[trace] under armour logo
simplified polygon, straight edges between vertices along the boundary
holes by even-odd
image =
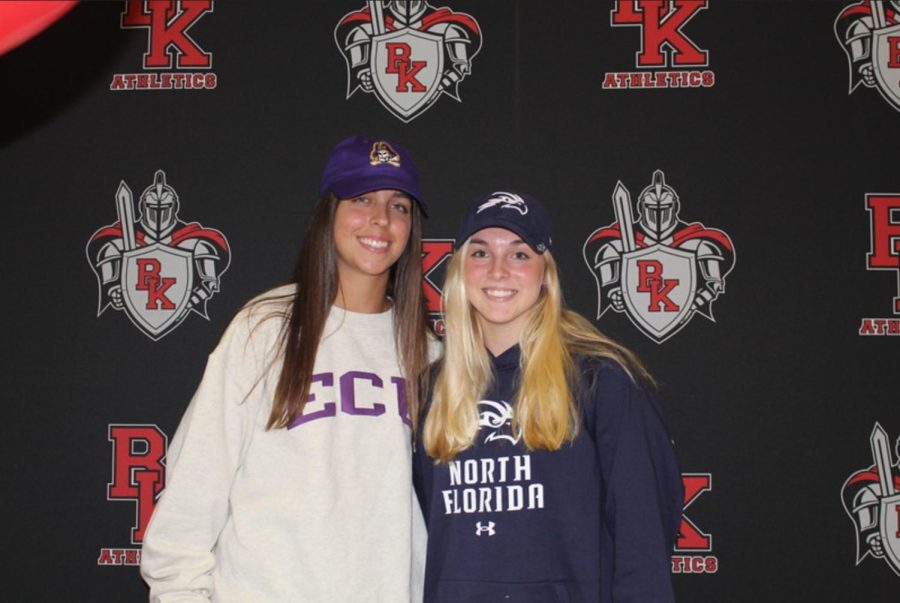
[[[496,534],[495,527],[495,522],[489,521],[487,525],[483,525],[480,521],[476,523],[476,535],[480,537],[482,533],[487,532],[488,536],[492,536]]]

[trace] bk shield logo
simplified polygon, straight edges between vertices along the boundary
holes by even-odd
[[[155,243],[150,246],[129,251],[123,254],[123,265],[122,286],[123,300],[132,321],[152,338],[158,338],[161,334],[175,326],[186,314],[193,285],[192,254],[184,250]]]
[[[651,247],[624,254],[622,258],[622,293],[629,317],[646,333],[660,343],[685,325],[692,311],[691,303],[696,293],[696,268],[695,255],[686,251],[657,244]]]
[[[153,183],[144,190],[139,199],[139,216],[135,217],[131,189],[122,181],[115,196],[119,221],[96,231],[87,243],[86,254],[97,278],[99,288],[98,317],[110,308],[123,311],[134,325],[152,340],[156,341],[172,331],[193,312],[208,319],[207,304],[219,290],[221,277],[230,264],[230,248],[224,235],[217,230],[204,227],[198,223],[186,223],[178,219],[180,203],[177,193],[166,181],[165,171],[157,170]]]
[[[734,267],[735,251],[730,237],[720,230],[709,228],[698,222],[687,223],[679,219],[680,200],[675,190],[666,184],[664,172],[655,170],[651,183],[639,194],[637,206],[639,218],[633,218],[630,194],[620,181],[612,193],[616,222],[599,228],[589,235],[583,247],[584,258],[597,284],[598,292],[598,319],[611,308],[616,312],[625,314],[631,322],[656,343],[662,343],[685,327],[697,312],[713,322],[712,304],[725,292],[725,280]]]
[[[900,24],[874,31],[872,37],[873,59],[872,63],[879,91],[895,108],[900,109]]]
[[[860,0],[845,7],[836,18],[834,25],[835,36],[847,55],[849,70],[849,93],[853,93],[861,84],[865,88],[875,88],[894,109],[900,110],[900,3],[896,0]]]
[[[854,525],[856,534],[856,565],[860,564],[868,557],[884,560],[895,574],[900,575],[900,461],[892,458],[890,441],[884,428],[876,422],[869,439],[873,464],[852,474],[844,483],[841,493],[844,508]],[[900,457],[900,437],[895,442],[895,458]]]
[[[335,41],[345,59],[348,73],[347,99],[359,90],[374,94],[380,103],[401,121],[408,122],[424,113],[444,94],[460,102],[459,85],[471,73],[473,60],[481,48],[481,30],[474,18],[467,14],[455,12],[446,7],[436,8],[421,0],[383,2],[367,1],[365,7],[344,16],[334,30]]]
[[[397,31],[374,37],[372,41],[372,64],[373,82],[382,102],[402,120],[407,121],[417,113],[422,111],[440,95],[439,85],[443,70],[443,58],[442,39],[436,35],[409,29]]]
[[[896,494],[882,498],[880,502],[880,517],[884,519],[881,522],[879,532],[881,536],[884,547],[885,556],[892,567],[900,574],[900,492]]]

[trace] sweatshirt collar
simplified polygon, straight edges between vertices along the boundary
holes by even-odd
[[[501,371],[512,369],[516,369],[519,367],[520,353],[520,348],[518,344],[516,344],[500,354],[501,355],[495,357],[489,350],[488,353],[493,365],[496,370]]]

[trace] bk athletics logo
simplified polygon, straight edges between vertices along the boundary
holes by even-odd
[[[709,574],[716,573],[719,568],[719,559],[714,553],[712,535],[701,530],[687,514],[689,509],[701,495],[712,490],[712,473],[682,473],[682,480],[684,495],[682,509],[682,514],[673,555],[671,557],[671,572],[679,574]]]
[[[158,497],[164,488],[165,480],[165,467],[164,462],[167,450],[168,440],[164,432],[156,425],[123,424],[108,426],[108,437],[113,447],[111,479],[107,487],[107,499],[111,501],[123,501],[135,504],[135,513],[129,541],[132,547],[102,548],[97,559],[97,565],[124,565],[135,566],[140,564],[140,546]]]
[[[679,220],[680,200],[675,190],[666,184],[664,173],[656,169],[651,183],[639,194],[637,206],[639,219],[633,219],[629,192],[619,181],[613,195],[616,222],[595,230],[586,240],[583,249],[584,258],[597,283],[598,291],[598,320],[610,307],[616,312],[625,312],[632,323],[657,343],[661,343],[686,326],[696,312],[713,321],[712,304],[725,290],[725,280],[735,264],[735,249],[730,237],[722,231],[706,227],[700,223],[687,223]]]
[[[866,257],[866,268],[870,271],[885,271],[894,272],[897,283],[897,294],[891,301],[892,318],[862,318],[859,335],[900,335],[900,220],[896,219],[900,212],[900,194],[873,193],[866,195],[866,206],[870,219],[870,247]]]
[[[423,243],[422,260],[423,288],[429,320],[434,331],[439,336],[443,336],[445,331],[445,324],[443,315],[441,298],[442,296],[441,283],[443,283],[448,262],[453,253],[454,239],[424,239]]]
[[[196,222],[188,224],[178,219],[180,204],[175,190],[166,183],[166,174],[158,169],[153,183],[144,190],[139,200],[140,216],[135,220],[131,191],[124,181],[120,183],[116,196],[118,219],[116,223],[100,228],[90,239],[86,248],[87,257],[96,275],[99,287],[98,316],[111,306],[116,310],[124,311],[133,324],[151,339],[158,340],[176,328],[192,312],[208,319],[206,304],[220,288],[220,278],[230,264],[230,250],[227,240],[221,232],[203,226]]]
[[[636,28],[640,33],[640,48],[635,54],[635,67],[639,71],[609,72],[605,74],[602,86],[604,90],[627,89],[711,88],[715,83],[715,73],[709,69],[709,52],[696,44],[684,31],[690,21],[708,6],[708,0],[615,0],[610,15],[610,26],[620,28]]]
[[[358,90],[374,94],[381,104],[402,121],[409,122],[427,110],[443,93],[460,102],[458,89],[460,82],[471,72],[472,61],[481,48],[481,30],[474,18],[467,14],[454,12],[446,7],[437,9],[422,0],[373,0],[366,2],[366,8],[349,13],[343,17],[334,30],[335,41],[346,61],[348,73],[347,99]]]
[[[205,51],[195,39],[190,31],[205,14],[213,12],[213,0],[125,0],[125,7],[121,16],[121,29],[146,29],[147,39],[147,50],[143,57],[143,73],[115,73],[110,86],[110,91],[141,90],[189,90],[212,89],[217,87],[217,76],[212,70],[212,53]]]

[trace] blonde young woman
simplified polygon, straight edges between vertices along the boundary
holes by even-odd
[[[682,509],[681,478],[659,405],[652,393],[652,380],[632,353],[599,333],[586,319],[564,308],[547,214],[537,200],[525,194],[496,192],[476,200],[463,219],[443,291],[446,316],[445,357],[438,366],[432,394],[414,458],[414,475],[429,533],[424,600],[434,603],[509,601],[543,603],[555,601],[652,603],[673,601],[669,561]]]
[[[421,566],[424,560],[424,527],[411,485],[411,428],[418,414],[418,379],[428,364],[428,343],[421,280],[421,198],[416,167],[405,148],[385,140],[353,137],[340,142],[330,153],[319,187],[319,196],[301,248],[292,283],[257,298],[237,315],[210,356],[203,379],[169,447],[165,488],[143,539],[141,574],[150,586],[150,602],[278,603],[313,602],[401,603],[421,600]]]

